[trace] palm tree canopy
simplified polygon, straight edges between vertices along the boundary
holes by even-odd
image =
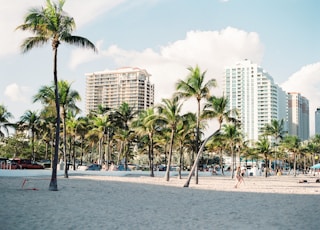
[[[88,39],[79,36],[75,36],[71,34],[75,29],[76,27],[74,19],[67,14],[63,9],[64,3],[65,5],[65,0],[58,0],[57,3],[46,0],[46,7],[36,8],[31,8],[25,17],[24,23],[16,28],[24,31],[28,31],[32,32],[35,36],[26,38],[23,42],[21,46],[22,52],[26,52],[30,50],[35,47],[39,47],[51,40],[52,42],[53,49],[57,48],[61,42],[63,42],[81,47],[94,49],[92,50],[97,51],[93,43],[91,43]]]
[[[195,68],[189,67],[188,69],[190,72],[188,76],[187,77],[186,81],[182,80],[179,80],[176,85],[176,87],[178,91],[176,94],[179,98],[185,98],[196,97],[197,101],[200,101],[202,97],[203,98],[208,98],[210,91],[211,88],[216,86],[216,80],[211,78],[208,82],[204,83],[206,71],[202,73],[200,69],[197,65]]]
[[[4,135],[9,133],[8,128],[8,127],[12,126],[13,128],[13,124],[11,124],[8,120],[13,118],[13,115],[9,112],[7,110],[5,106],[4,105],[0,105],[0,137],[3,137]],[[5,132],[1,131],[2,128]]]
[[[76,105],[76,101],[80,101],[81,99],[80,95],[78,91],[72,90],[71,85],[73,85],[67,82],[69,81],[62,80],[58,82],[59,95],[59,99],[60,105],[64,108],[76,113],[80,112],[80,110]],[[55,88],[54,84],[50,86],[42,86],[39,90],[37,94],[33,97],[33,102],[35,102],[39,101],[43,104],[49,107],[54,107],[55,99]]]
[[[207,102],[204,107],[203,111],[202,118],[208,119],[209,118],[217,118],[219,123],[220,128],[222,127],[221,126],[224,121],[228,122],[232,122],[236,124],[238,122],[239,122],[236,118],[237,114],[239,113],[235,110],[237,109],[227,110],[228,103],[228,99],[224,96],[220,97],[212,96],[208,98]]]
[[[274,120],[271,121],[271,124],[267,124],[264,128],[263,130],[265,135],[272,136],[275,138],[275,141],[283,139],[286,133],[286,131],[284,129],[284,120],[282,119],[279,121],[274,119]]]

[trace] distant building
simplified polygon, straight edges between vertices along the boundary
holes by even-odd
[[[261,134],[263,133],[262,128],[264,128],[266,124],[271,124],[271,120],[279,120],[283,119],[285,124],[285,130],[287,127],[288,112],[287,107],[287,94],[278,85],[274,83],[273,79],[264,69],[248,60],[238,62],[234,65],[225,68],[224,83],[224,95],[229,99],[229,109],[237,109],[239,113],[239,118],[241,122],[241,130],[245,139],[249,141],[252,146],[257,141],[258,141]]]
[[[309,119],[309,101],[299,93],[295,92],[292,92],[288,93],[288,115],[289,121],[288,134],[291,135],[298,136],[301,141],[308,140],[310,136]]]
[[[320,134],[320,108],[316,108],[318,109],[315,111],[315,134]]]
[[[91,111],[97,109],[99,105],[111,108],[117,108],[124,102],[128,103],[132,107],[139,111],[154,106],[154,85],[150,81],[150,75],[145,69],[126,67],[110,71],[104,71],[85,74],[86,78],[86,111],[87,115]]]

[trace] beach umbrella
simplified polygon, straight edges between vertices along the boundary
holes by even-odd
[[[316,169],[320,169],[320,163],[316,164],[312,166],[311,167],[311,168]]]

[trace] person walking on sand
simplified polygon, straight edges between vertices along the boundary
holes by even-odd
[[[241,172],[241,168],[239,165],[236,170],[236,183],[234,187],[237,188],[239,187],[242,182],[244,182],[243,179],[243,177]]]

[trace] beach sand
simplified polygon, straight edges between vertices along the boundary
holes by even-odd
[[[182,180],[173,175],[168,183],[161,175],[153,178],[145,175],[112,176],[97,174],[75,174],[66,179],[59,175],[58,180],[58,191],[48,191],[50,177],[44,176],[2,176],[0,171],[0,190],[1,194],[0,203],[0,229],[146,229],[266,229],[319,229],[320,223],[319,213],[320,189],[320,183],[315,183],[317,177],[301,175],[297,176],[246,177],[245,182],[238,189],[234,188],[235,181],[224,176],[199,177],[199,185],[195,184],[194,178],[192,178],[189,188],[182,187],[187,179],[185,175]],[[307,183],[298,183],[300,180],[307,180]]]

